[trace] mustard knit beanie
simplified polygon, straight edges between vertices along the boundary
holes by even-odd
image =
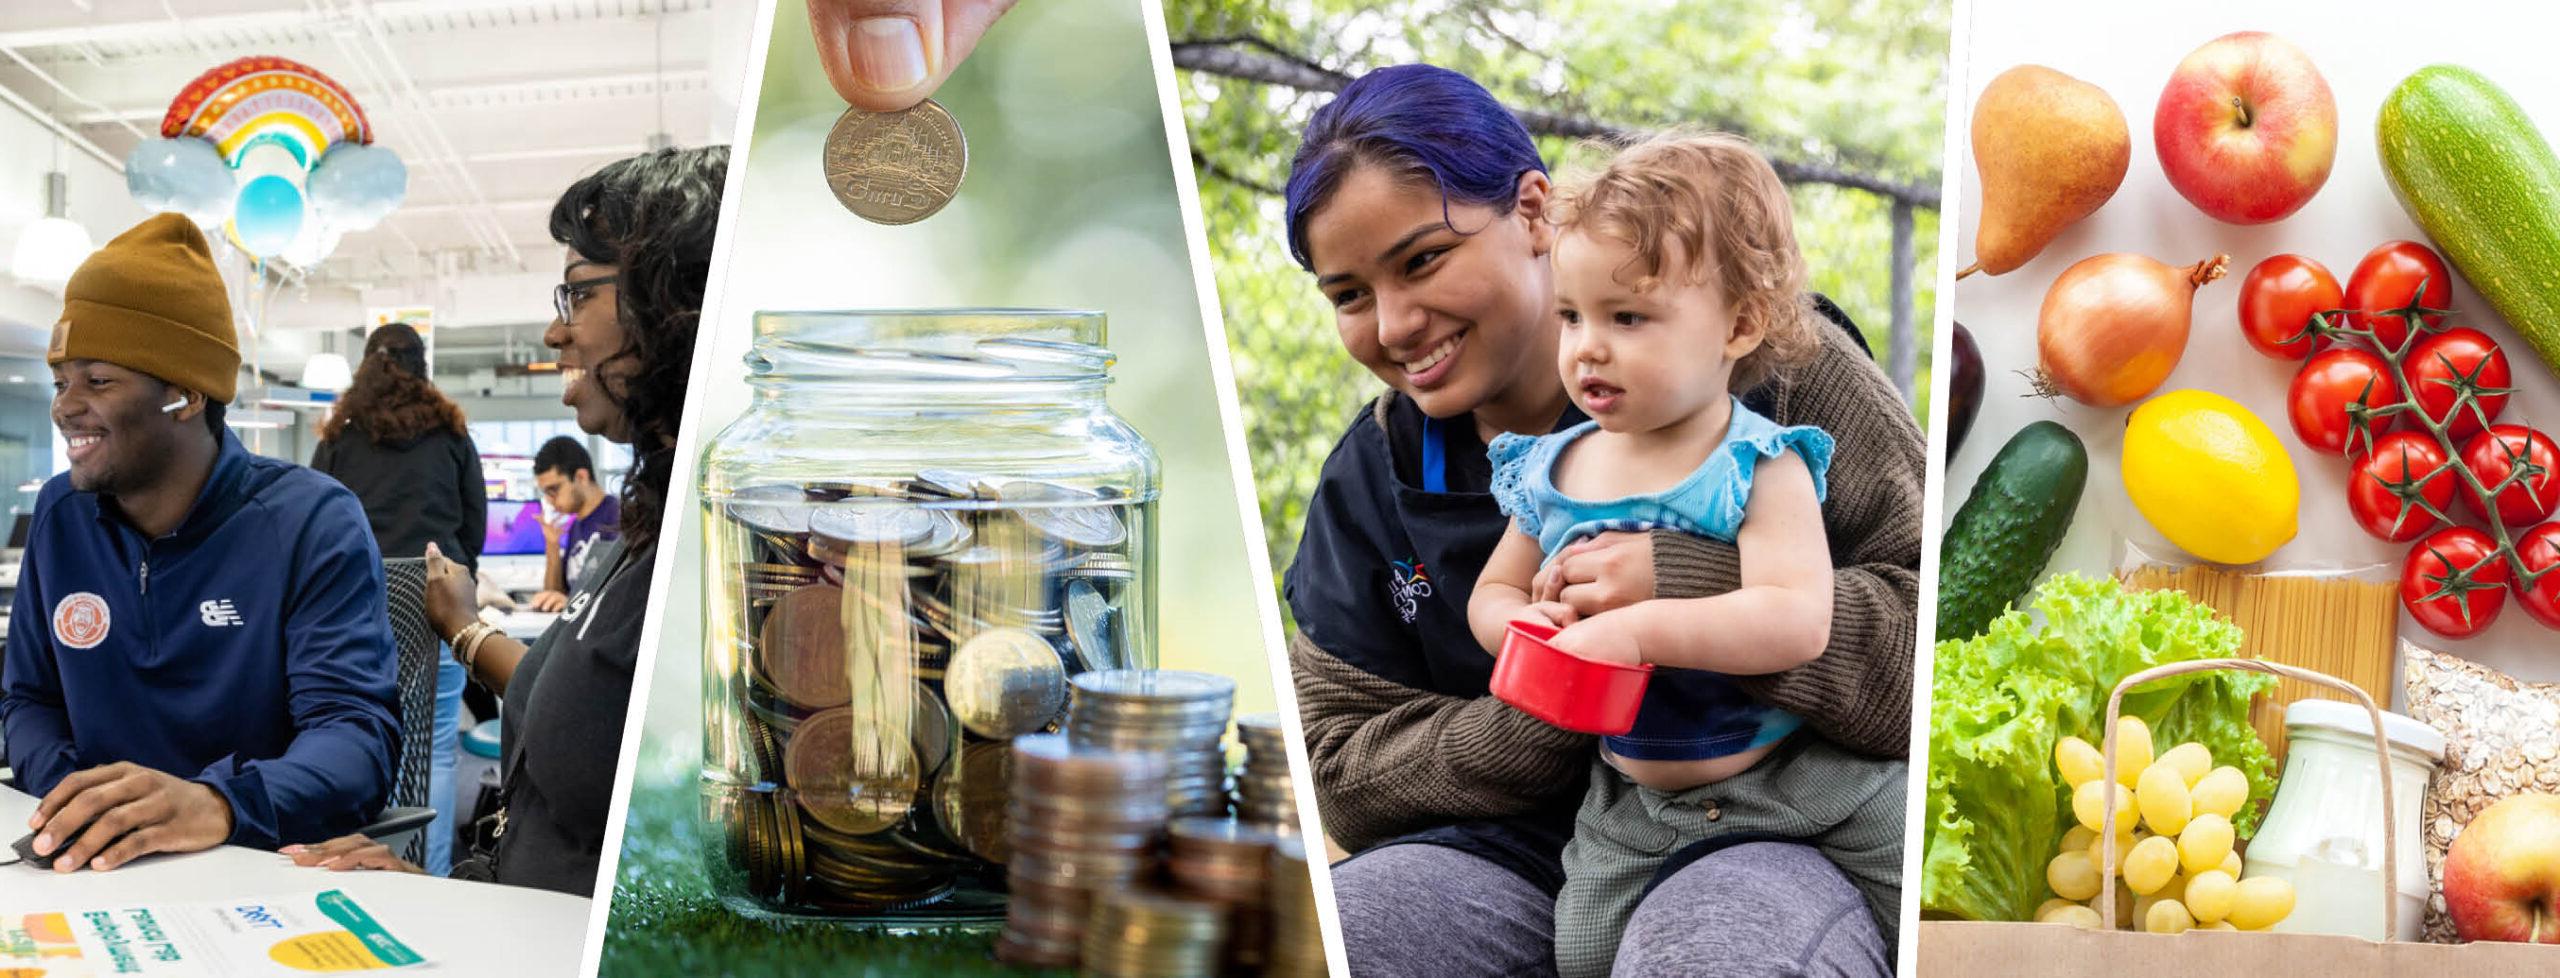
[[[225,286],[212,261],[205,235],[183,215],[163,212],[119,235],[84,261],[65,287],[63,312],[53,331],[47,358],[48,365],[78,359],[98,360],[136,370],[225,403],[234,399],[241,359]]]

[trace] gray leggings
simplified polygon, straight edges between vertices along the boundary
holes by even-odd
[[[1737,845],[1702,858],[1660,883],[1634,911],[1614,963],[1614,978],[1707,978],[1711,976],[1858,978],[1892,975],[1891,950],[1883,945],[1859,892],[1819,851],[1794,843],[1761,842]],[[1402,844],[1377,848],[1333,866],[1331,875],[1353,978],[1509,978],[1555,974],[1552,923],[1554,899],[1526,880],[1481,857],[1438,845]]]

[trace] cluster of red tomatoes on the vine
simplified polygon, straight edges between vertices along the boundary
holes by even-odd
[[[2249,343],[2272,358],[2306,361],[2291,383],[2286,406],[2293,428],[2308,448],[2348,459],[2350,512],[2367,533],[2392,542],[2418,541],[2403,563],[2399,596],[2415,621],[2437,634],[2461,639],[2485,629],[2497,618],[2511,589],[2525,611],[2548,628],[2560,625],[2560,522],[2546,522],[2560,503],[2560,449],[2546,433],[2524,425],[2497,423],[2511,395],[2509,362],[2497,343],[2477,329],[2445,325],[2451,292],[2449,268],[2424,244],[2396,240],[2377,247],[2359,262],[2343,291],[2325,266],[2299,255],[2275,255],[2253,268],[2242,284],[2239,315]]]

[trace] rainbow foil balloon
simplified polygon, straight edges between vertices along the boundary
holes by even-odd
[[[141,141],[127,159],[128,190],[147,210],[183,212],[209,231],[221,225],[230,241],[247,254],[309,268],[327,257],[345,232],[371,228],[400,205],[405,196],[407,170],[394,152],[372,144],[372,131],[359,105],[343,87],[313,68],[279,57],[253,56],[223,64],[200,75],[173,100],[161,126],[161,138]]]

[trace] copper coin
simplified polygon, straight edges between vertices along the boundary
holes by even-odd
[[[954,197],[967,167],[966,141],[954,117],[930,98],[908,109],[887,114],[848,109],[832,127],[822,151],[826,181],[841,204],[860,217],[878,224],[903,225],[934,215]]]
[[[873,763],[857,764],[851,754],[857,719],[849,708],[836,708],[814,714],[800,723],[787,748],[784,763],[788,782],[797,794],[800,807],[827,828],[858,835],[893,827],[912,808],[918,787],[911,744],[902,737],[880,746],[885,750],[905,752],[905,756],[870,759]]]
[[[1004,743],[980,742],[965,745],[956,764],[949,766],[935,782],[933,796],[937,819],[947,835],[980,858],[997,863],[1003,863],[1010,853],[1007,835],[1006,800],[1010,781],[1010,754]]]
[[[756,651],[762,674],[769,678],[779,694],[795,705],[813,710],[844,705],[853,693],[846,671],[846,638],[841,617],[842,588],[825,584],[810,584],[795,589],[776,602],[764,618]]]

